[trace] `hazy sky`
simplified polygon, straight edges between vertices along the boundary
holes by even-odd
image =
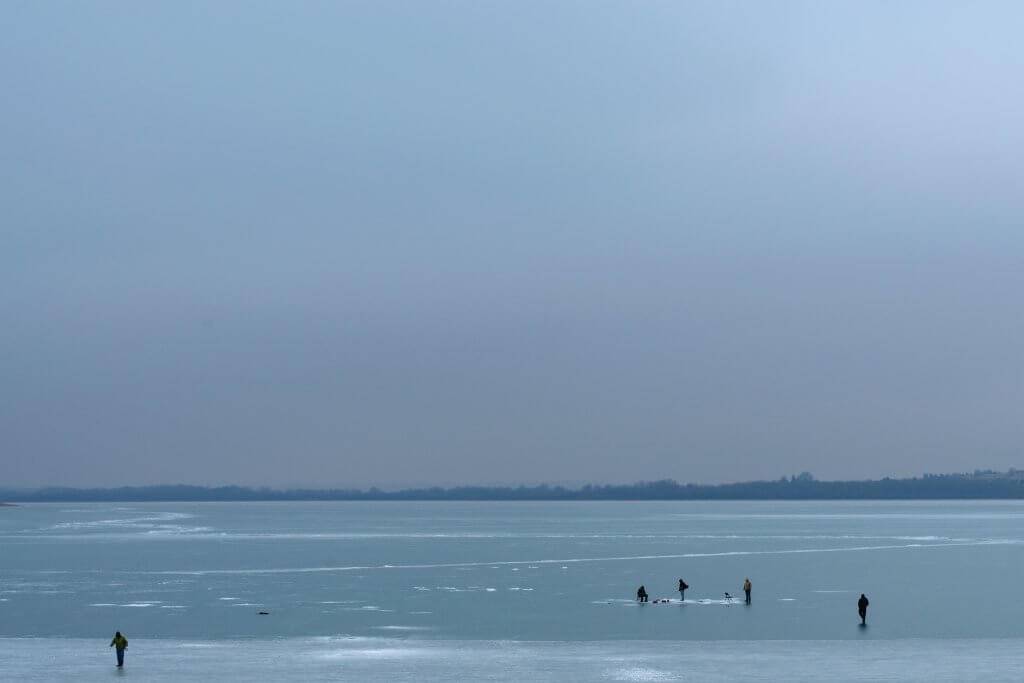
[[[669,477],[691,482],[767,478],[809,469],[822,479],[1024,466],[1024,9],[1020,2],[380,2],[8,2],[0,14],[0,485],[109,485],[159,482],[332,485],[564,481],[618,482]]]

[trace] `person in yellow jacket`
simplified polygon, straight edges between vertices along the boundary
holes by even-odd
[[[128,645],[128,640],[122,635],[120,631],[117,631],[114,636],[110,644],[111,647],[115,647],[117,659],[117,667],[123,667],[125,650]]]
[[[745,593],[745,603],[749,605],[751,602],[751,598],[752,584],[749,578],[745,578],[743,585],[743,589]]]

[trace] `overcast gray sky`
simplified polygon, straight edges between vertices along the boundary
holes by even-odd
[[[317,485],[752,479],[810,470],[823,479],[1024,466],[1024,5],[1017,2],[300,2],[9,2],[0,4],[0,480],[3,485],[108,485],[164,482]]]

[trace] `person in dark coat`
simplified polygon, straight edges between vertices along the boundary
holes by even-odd
[[[637,601],[643,603],[648,602],[648,595],[644,586],[642,584],[637,591]]]
[[[861,619],[861,624],[862,626],[866,625],[866,619],[867,609],[869,605],[869,601],[866,596],[862,593],[858,601],[858,612]]]
[[[681,601],[685,601],[685,590],[690,587],[681,577],[678,581],[678,589],[680,596]]]

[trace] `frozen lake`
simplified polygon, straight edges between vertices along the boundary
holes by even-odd
[[[0,671],[18,681],[112,676],[113,655],[106,646],[116,628],[131,639],[127,671],[150,680],[252,679],[258,671],[274,680],[451,678],[647,680],[774,679],[853,678],[1020,679],[1024,662],[1022,600],[1014,590],[1024,558],[1024,504],[1013,502],[610,503],[359,503],[53,504],[0,508]],[[746,575],[754,583],[753,605],[724,600],[724,593],[737,594]],[[862,591],[872,599],[867,629],[857,626],[856,599]],[[674,598],[672,603],[639,605],[631,598],[642,582],[653,598]],[[673,591],[680,576],[691,585],[685,605]]]
[[[869,680],[878,681],[1018,681],[1024,679],[1024,640],[717,641],[668,643],[647,641],[559,642],[335,638],[305,638],[229,641],[132,640],[124,671],[113,668],[113,655],[97,640],[67,639],[0,639],[0,670],[5,681],[101,681],[131,679],[150,681],[323,681],[354,680],[421,681],[425,680],[604,681],[822,681]]]

